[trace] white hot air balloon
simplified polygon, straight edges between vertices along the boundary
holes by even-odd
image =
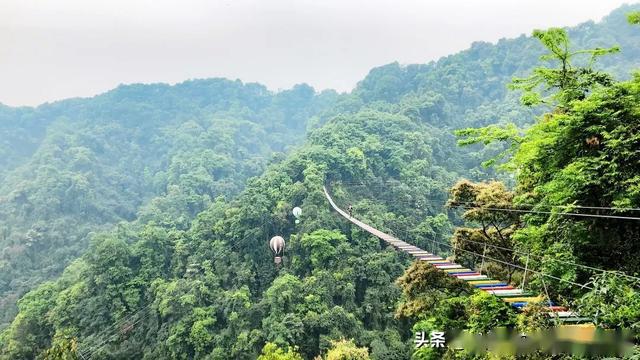
[[[275,256],[274,260],[276,264],[280,264],[282,260],[281,255],[283,253],[285,246],[285,241],[283,237],[279,236],[275,236],[270,240],[269,245]]]
[[[293,214],[296,219],[295,222],[295,224],[299,224],[300,222],[300,220],[299,219],[302,214],[302,209],[299,207],[294,207],[292,211]]]

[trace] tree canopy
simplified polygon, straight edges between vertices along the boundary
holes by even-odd
[[[512,327],[524,331],[552,326],[553,321],[535,304],[519,312],[498,298],[472,288],[424,262],[417,262],[331,213],[322,188],[326,185],[338,203],[363,221],[415,245],[569,305],[606,328],[639,327],[638,258],[640,227],[625,217],[640,207],[640,77],[632,71],[640,67],[639,31],[633,24],[638,7],[623,6],[599,23],[590,22],[571,29],[551,29],[494,44],[474,43],[469,49],[428,64],[401,66],[396,63],[373,69],[351,93],[317,92],[307,85],[273,93],[261,85],[220,79],[190,81],[175,85],[128,85],[90,99],[71,99],[34,108],[0,108],[0,306],[5,324],[0,333],[0,359],[155,358],[196,359],[472,359],[473,354],[414,345],[415,333],[454,329],[483,334],[497,327]],[[288,243],[277,266],[267,241],[278,234]],[[299,219],[291,213],[294,206],[303,209]]]

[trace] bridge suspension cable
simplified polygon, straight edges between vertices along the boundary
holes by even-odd
[[[491,279],[485,275],[465,269],[460,265],[421,249],[364,223],[338,207],[333,200],[325,186],[324,190],[325,195],[331,206],[343,217],[364,230],[402,251],[423,261],[427,261],[433,266],[445,272],[449,275],[465,281],[477,288],[486,291],[500,298],[518,308],[522,308],[531,302],[541,302],[545,298],[541,296],[534,297],[525,293],[523,289],[515,289],[508,284]],[[563,307],[555,306],[547,295],[549,315],[561,318],[563,322],[571,322],[592,321],[587,318],[579,318],[575,312],[569,311]],[[592,289],[591,286],[560,278],[541,271],[531,270],[532,273],[539,274],[543,277],[551,278],[583,288]],[[484,255],[484,257],[500,263],[527,270],[519,265]],[[453,248],[455,253],[456,248],[450,244],[431,239],[432,241]],[[465,252],[480,256],[480,254],[464,249],[459,249]]]
[[[574,204],[557,205],[545,204],[514,204],[513,206],[517,207],[540,208],[574,208],[581,209],[604,210],[608,210],[621,212],[636,211],[640,211],[640,208],[634,207],[618,207],[596,206],[590,206]],[[397,186],[408,185],[403,183],[398,183],[395,181],[390,181],[386,183],[393,185],[380,186],[382,184],[372,184],[341,182],[337,184],[344,185],[354,187],[378,187],[376,188],[384,187]],[[478,204],[473,202],[459,202],[457,203],[470,204]],[[433,200],[444,200],[441,198],[430,198]],[[527,210],[525,209],[518,209],[521,210]],[[558,214],[555,211],[554,214]],[[582,215],[588,215],[587,213]]]
[[[433,239],[428,241],[438,244],[443,245],[455,251],[459,250],[479,257],[483,259],[487,259],[509,266],[544,276],[550,278],[577,286],[581,288],[594,289],[586,284],[582,284],[578,283],[568,280],[560,278],[542,271],[533,270],[530,268],[526,267],[506,261],[494,258],[490,256],[486,255],[486,253],[482,254],[476,252],[451,245],[451,244]],[[489,246],[492,246],[489,244],[477,242],[477,243]],[[610,271],[598,269],[594,268],[594,269],[606,272],[610,272]],[[632,276],[630,276],[632,278],[639,279]],[[501,249],[507,249],[506,247]]]
[[[594,289],[586,284],[582,284],[578,283],[568,280],[557,277],[553,275],[548,274],[541,271],[533,270],[530,268],[526,268],[520,265],[497,259],[491,257],[484,254],[484,255],[465,249],[453,246],[453,245],[435,240],[431,240],[434,242],[439,244],[444,245],[452,249],[459,250],[478,256],[482,258],[488,259],[505,265],[524,270],[550,278],[567,283],[577,286],[581,288]]]
[[[514,209],[503,207],[490,207],[479,205],[473,202],[456,202],[456,204],[470,204],[476,206],[459,206],[460,208],[469,209],[475,209],[493,211],[505,211],[523,213],[539,213],[559,215],[607,218],[630,220],[640,220],[640,217],[634,217],[610,215],[574,213],[570,212],[563,212],[541,211],[521,209]],[[528,256],[541,260],[565,264],[603,273],[615,273],[621,276],[638,281],[640,281],[640,277],[630,275],[620,271],[607,270],[598,268],[569,261],[557,259],[546,259],[542,256],[516,250],[491,244],[478,242],[471,240],[465,240],[465,241],[487,246]],[[559,205],[553,207],[576,207],[588,209],[600,209],[619,210],[623,211],[630,210],[640,210],[640,208],[628,208],[599,207],[568,205]],[[393,203],[414,203],[409,201],[399,199],[395,199]],[[356,183],[359,186],[367,186],[366,184]],[[341,182],[340,185],[345,184]],[[436,199],[440,201],[443,199]],[[434,201],[429,202],[433,203]]]
[[[491,211],[511,212],[518,213],[544,214],[551,215],[573,216],[580,217],[607,218],[612,219],[625,220],[640,221],[640,217],[631,217],[611,215],[592,214],[588,214],[568,212],[556,212],[550,211],[530,210],[507,208],[496,207],[476,206],[461,206],[462,208],[467,209],[479,209]]]
[[[560,281],[572,284],[581,288],[585,288],[592,289],[592,288],[585,284],[576,283],[569,280],[563,279],[540,271],[528,269],[528,271]],[[454,248],[454,246],[448,243],[443,242],[432,239],[431,241],[448,247],[452,249],[460,250],[478,256],[482,257],[484,255],[476,253],[472,251],[460,248]],[[519,265],[510,263],[508,262],[490,257],[485,254],[484,258],[498,262],[507,265],[524,270],[525,268]],[[327,191],[325,188],[325,192],[331,204],[337,211],[341,212],[337,206],[329,196]],[[351,219],[352,222],[360,223],[364,226],[368,226],[367,225],[355,219]],[[349,217],[344,214],[341,213],[344,217]]]
[[[607,270],[594,267],[565,260],[545,258],[544,256],[533,254],[515,249],[509,248],[487,243],[466,239],[463,241],[467,242],[498,249],[513,252],[518,254],[545,261],[550,261],[567,265],[575,266],[587,269],[604,273],[614,273],[631,279],[640,281],[640,277],[629,275],[623,272],[612,270]]]

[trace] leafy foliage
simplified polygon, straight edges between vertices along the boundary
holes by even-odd
[[[635,330],[640,328],[640,285],[637,280],[630,279],[618,273],[613,272],[609,273],[605,273],[595,277],[589,284],[594,288],[580,299],[578,303],[581,311],[591,316],[599,326],[617,329],[621,328]]]
[[[545,103],[557,106],[561,110],[572,101],[583,99],[589,91],[598,85],[605,86],[610,85],[613,79],[607,74],[593,69],[594,62],[601,56],[621,51],[617,46],[605,49],[599,48],[572,51],[569,47],[569,39],[565,29],[552,28],[545,31],[537,30],[533,32],[533,37],[539,40],[549,52],[539,58],[544,61],[554,61],[558,63],[557,67],[548,68],[544,67],[536,67],[528,78],[515,78],[510,86],[514,89],[522,89],[524,93],[521,99],[524,105],[529,106]],[[577,67],[571,62],[580,55],[589,55],[587,66]],[[549,97],[544,98],[544,93],[552,92]]]
[[[529,78],[515,80],[514,87],[554,100],[551,111],[542,115],[517,141],[509,143],[513,154],[504,168],[512,170],[516,181],[515,193],[501,203],[502,208],[523,214],[522,221],[514,222],[510,234],[511,242],[503,245],[514,258],[513,263],[525,260],[529,267],[536,270],[531,276],[530,286],[562,301],[565,297],[578,298],[578,305],[603,327],[636,327],[640,316],[625,305],[634,306],[640,298],[637,287],[614,273],[594,271],[593,267],[609,270],[620,270],[632,275],[640,273],[640,267],[635,256],[640,237],[631,209],[640,207],[640,203],[635,191],[640,161],[638,154],[640,128],[639,95],[640,75],[623,82],[612,82],[609,74],[593,71],[591,62],[585,67],[573,68],[568,60],[579,54],[589,54],[593,58],[612,51],[599,49],[571,52],[565,31],[553,29],[534,33],[551,52],[545,57],[559,62],[558,68],[537,68]],[[469,137],[466,142],[510,139],[493,135],[489,129],[476,129],[459,133]],[[473,198],[478,192],[469,184],[458,184],[453,190],[454,197]],[[465,218],[482,224],[485,219],[472,217],[465,213]],[[479,242],[491,243],[489,235],[484,237],[475,236]],[[475,233],[461,228],[456,233],[462,232],[469,238]],[[513,249],[526,251],[527,256],[517,256]],[[481,203],[476,211],[483,212]],[[588,290],[579,283],[586,283]]]
[[[335,341],[332,343],[332,347],[328,352],[326,360],[367,360],[371,358],[368,355],[368,350],[365,348],[359,348],[351,341],[342,340],[340,341]]]
[[[213,79],[187,82],[176,85],[137,85],[123,86],[92,99],[63,101],[34,108],[13,109],[0,107],[0,153],[6,152],[0,161],[0,250],[0,324],[11,319],[15,298],[35,285],[56,275],[71,261],[85,251],[94,233],[107,230],[121,221],[137,220],[142,224],[153,222],[168,228],[186,229],[193,218],[219,197],[233,197],[242,189],[246,180],[261,173],[273,154],[284,151],[302,140],[308,119],[332,104],[337,95],[331,91],[319,94],[304,84],[274,95],[261,85]]]
[[[44,312],[53,316],[34,316],[34,320],[43,322],[36,329],[52,334],[27,337],[18,335],[36,328],[20,321],[14,322],[3,336],[2,342],[24,344],[24,355],[18,355],[13,346],[4,348],[8,357],[30,357],[47,350],[53,334],[64,334],[78,339],[78,350],[102,356],[151,357],[169,353],[170,357],[256,358],[268,341],[281,348],[295,345],[302,356],[310,358],[330,351],[332,339],[351,338],[375,350],[369,355],[375,359],[386,358],[387,354],[406,353],[408,344],[404,340],[406,326],[394,319],[392,310],[401,292],[392,281],[402,273],[406,260],[394,251],[385,251],[380,242],[364,234],[351,230],[328,211],[322,189],[324,182],[351,180],[355,174],[371,182],[411,174],[408,179],[421,179],[430,191],[443,193],[446,183],[433,184],[443,174],[430,172],[430,167],[414,165],[430,154],[423,130],[425,126],[402,116],[372,111],[366,111],[350,117],[335,118],[309,135],[309,143],[281,162],[274,164],[261,176],[250,180],[246,188],[234,201],[213,203],[199,214],[187,229],[150,222],[140,229],[127,228],[96,236],[78,269],[79,274],[53,284],[49,303],[33,303],[41,288],[25,298],[25,314],[37,304],[37,314]],[[266,245],[267,239],[280,233],[290,241],[284,258],[285,266],[278,274]],[[294,205],[300,205],[305,215],[297,226],[290,212]],[[118,333],[104,347],[97,348],[106,330]],[[396,215],[384,210],[383,222],[393,223]],[[135,321],[140,308],[149,310],[141,321]],[[362,149],[358,159],[354,161],[354,147]],[[397,158],[391,165],[386,160],[391,156]],[[336,182],[335,191],[341,194],[340,185]]]
[[[304,360],[300,355],[296,353],[294,349],[288,348],[285,350],[279,348],[273,343],[267,343],[264,347],[261,354],[257,359],[260,360]]]
[[[498,326],[547,327],[534,306],[517,315],[511,307],[402,254],[338,218],[328,208],[322,187],[326,184],[340,205],[352,204],[354,216],[417,245],[445,255],[442,243],[451,237],[459,260],[474,263],[460,252],[478,245],[470,240],[531,251],[533,265],[567,281],[586,281],[589,274],[560,261],[605,265],[617,258],[616,266],[634,269],[635,229],[623,223],[567,219],[556,213],[519,215],[491,212],[492,207],[528,206],[535,209],[566,204],[637,207],[638,77],[628,80],[628,70],[638,65],[637,30],[625,23],[623,7],[600,23],[534,34],[552,48],[566,68],[535,70],[532,77],[519,83],[527,91],[543,88],[540,98],[554,102],[561,111],[551,111],[529,127],[540,110],[520,106],[516,94],[507,92],[506,83],[529,72],[545,49],[527,36],[491,44],[476,43],[468,50],[425,65],[388,65],[372,70],[351,94],[317,93],[304,84],[276,94],[259,85],[217,79],[166,85],[126,86],[92,99],[71,100],[30,109],[0,108],[0,117],[19,124],[0,123],[0,182],[0,213],[10,226],[1,228],[0,287],[8,309],[18,296],[18,313],[0,336],[0,358],[20,359],[81,354],[98,358],[255,359],[347,359],[462,358],[467,355],[429,349],[414,350],[413,332],[456,328],[482,332]],[[594,292],[585,294],[549,281],[552,296],[584,295],[584,312],[596,312],[606,326],[636,326],[634,285],[617,280],[594,281]],[[567,45],[567,36],[577,37],[577,48],[602,49],[616,42],[625,50],[596,64],[581,63]],[[282,267],[276,267],[266,242],[276,234],[287,240]],[[499,155],[512,156],[505,169],[517,170],[513,179],[480,164]],[[489,271],[516,281],[518,273],[498,262],[486,264]],[[453,128],[492,125],[482,130],[462,130],[467,147],[457,148]],[[521,264],[524,259],[492,248],[491,257]],[[451,206],[476,205],[461,213],[444,205],[452,185]],[[290,212],[295,205],[304,209],[299,224]],[[600,309],[597,304],[604,298],[621,306]],[[64,273],[52,281],[42,281],[65,267]],[[496,180],[516,181],[514,190]],[[531,286],[541,288],[541,278],[532,277]],[[608,51],[594,50],[588,56],[599,56]]]
[[[452,187],[449,206],[463,208],[464,212],[462,218],[473,224],[477,223],[478,227],[460,227],[456,229],[451,241],[455,248],[455,256],[464,262],[472,264],[496,278],[511,281],[519,263],[519,255],[513,251],[514,245],[513,234],[519,227],[521,214],[509,211],[513,201],[513,193],[507,190],[503,183],[497,182],[491,182],[474,184],[462,179]],[[475,254],[481,254],[485,257],[479,260]],[[481,264],[475,264],[481,260]]]

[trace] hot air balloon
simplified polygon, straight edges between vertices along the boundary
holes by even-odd
[[[294,207],[292,211],[293,214],[296,219],[295,222],[297,225],[300,221],[299,219],[302,214],[302,209],[299,207]]]
[[[269,245],[275,256],[274,261],[276,264],[280,264],[282,260],[281,255],[283,253],[285,246],[285,241],[283,237],[279,236],[275,236],[270,240]]]

